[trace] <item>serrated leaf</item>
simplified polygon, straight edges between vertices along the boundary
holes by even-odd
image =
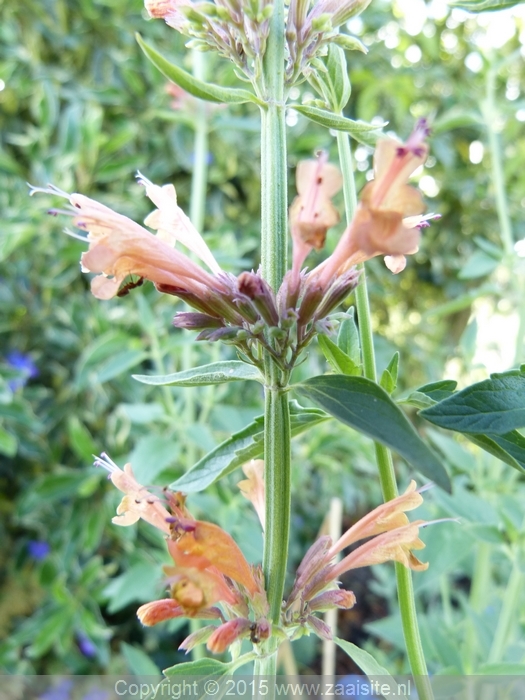
[[[197,492],[206,488],[217,480],[227,475],[249,460],[263,457],[263,444],[264,416],[259,416],[242,430],[234,434],[206,455],[187,472],[173,483],[169,487],[174,490],[181,490],[187,493]],[[314,408],[304,408],[294,401],[290,401],[291,433],[292,437],[298,435],[313,426],[330,418],[326,413]]]
[[[372,655],[352,643],[336,637],[334,641],[361,669],[369,679],[381,679],[381,683],[390,686],[389,693],[398,698],[408,699],[404,693],[399,692],[399,686],[397,682],[386,669],[377,662]]]
[[[136,33],[136,40],[144,53],[160,72],[191,95],[200,99],[217,103],[239,104],[248,102],[252,102],[261,105],[261,101],[252,93],[243,89],[222,87],[196,79],[194,76],[169,61],[144,41],[140,35]]]
[[[263,383],[264,379],[256,367],[240,361],[223,361],[209,364],[176,373],[165,375],[132,375],[135,380],[145,384],[159,386],[202,386],[242,380],[255,380]]]
[[[492,374],[490,378],[472,385],[443,400],[431,407],[420,411],[419,415],[438,426],[463,433],[479,433],[491,435],[503,435],[517,428],[525,427],[525,373],[518,370],[512,370],[504,373]]]
[[[318,343],[326,359],[334,370],[335,372],[347,375],[361,375],[361,368],[335,343],[329,338],[323,335],[318,335]]]
[[[321,108],[307,105],[293,104],[288,106],[316,123],[328,128],[349,133],[356,140],[367,145],[374,145],[384,124],[380,125],[375,125],[360,121],[352,120]]]
[[[311,378],[292,387],[300,394],[315,402],[340,421],[399,453],[403,457],[417,470],[446,490],[450,491],[450,480],[443,466],[433,451],[425,444],[401,410],[384,390],[374,382],[364,377],[351,377],[343,375],[324,375]]]

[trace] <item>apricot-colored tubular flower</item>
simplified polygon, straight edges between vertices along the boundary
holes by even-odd
[[[379,506],[361,519],[347,531],[334,543],[326,536],[320,538],[310,547],[298,569],[293,588],[287,603],[287,609],[292,609],[298,600],[308,603],[309,610],[324,609],[328,606],[337,607],[347,606],[351,607],[355,601],[353,595],[347,597],[336,595],[333,587],[338,578],[346,571],[392,560],[400,562],[407,567],[417,571],[425,570],[429,564],[420,562],[411,550],[418,550],[425,546],[419,538],[419,526],[426,524],[421,520],[410,523],[405,513],[416,508],[423,502],[421,493],[416,490],[416,483],[412,480],[405,493]],[[337,563],[332,563],[335,557],[345,548],[365,538],[369,539]]]
[[[145,0],[145,8],[151,18],[160,19],[164,19],[167,24],[180,32],[183,31],[187,24],[187,20],[180,8],[187,7],[191,7],[193,3],[189,0]]]
[[[117,515],[111,520],[115,525],[126,526],[136,523],[140,518],[159,529],[167,535],[170,535],[170,524],[171,516],[158,497],[152,494],[143,486],[138,483],[133,474],[131,464],[126,464],[123,471],[111,460],[107,454],[102,453],[101,457],[96,459],[94,464],[107,470],[112,483],[125,495],[117,509]]]
[[[420,234],[419,225],[425,220],[420,215],[425,208],[420,193],[414,188],[406,184],[409,177],[427,159],[428,147],[423,141],[429,132],[426,120],[422,119],[417,124],[413,132],[404,145],[391,138],[379,140],[374,155],[374,167],[375,179],[368,183],[363,190],[355,215],[342,236],[332,256],[310,274],[323,285],[331,281],[334,275],[339,274],[351,266],[379,255],[393,256],[391,268],[399,272],[403,264],[401,256],[417,252]]]
[[[264,473],[264,461],[252,459],[242,467],[244,473],[247,478],[237,483],[242,495],[251,502],[260,520],[263,531],[265,528],[265,496]]]
[[[68,198],[73,211],[51,211],[72,215],[75,226],[87,232],[88,251],[81,255],[82,271],[100,273],[92,280],[91,287],[94,296],[101,299],[110,299],[117,295],[123,280],[131,274],[150,280],[158,286],[163,285],[189,292],[199,297],[206,296],[208,291],[219,293],[226,291],[225,283],[216,276],[208,273],[182,253],[173,248],[174,240],[179,240],[195,252],[217,273],[220,269],[200,235],[187,221],[185,216],[176,203],[175,191],[168,185],[166,189],[154,186],[142,177],[148,194],[153,198],[158,210],[152,213],[147,219],[160,230],[160,235],[155,235],[130,219],[81,194],[67,194],[51,186],[47,188],[32,188],[31,193],[44,192]],[[169,237],[171,245],[166,242]]]
[[[339,214],[330,199],[342,188],[342,174],[336,166],[327,162],[328,154],[322,151],[317,154],[317,160],[299,161],[296,172],[296,183],[298,194],[291,205],[289,215],[291,232],[293,243],[293,260],[292,271],[293,279],[297,281],[301,267],[306,257],[313,248],[320,250],[324,245],[328,228],[337,224],[340,219]]]

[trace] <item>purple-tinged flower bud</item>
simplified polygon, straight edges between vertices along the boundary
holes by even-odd
[[[328,560],[327,555],[332,545],[332,539],[328,536],[322,536],[313,543],[305,555],[297,570],[293,588],[288,598],[286,605],[287,609],[296,600],[310,580],[321,569],[325,566]]]
[[[325,293],[325,287],[319,284],[315,281],[309,285],[308,285],[301,301],[299,309],[299,316],[298,323],[301,325],[305,325],[311,320],[323,298]]]
[[[259,313],[269,326],[278,326],[279,318],[277,311],[273,294],[266,282],[257,273],[243,272],[238,278],[238,286],[239,292],[250,299]]]
[[[330,640],[333,638],[332,632],[329,626],[324,622],[320,619],[310,614],[306,619],[306,625],[312,629],[317,635],[323,639]]]
[[[201,644],[206,643],[217,628],[215,625],[209,625],[199,629],[188,636],[184,640],[179,646],[179,650],[183,650],[188,654],[192,649]]]
[[[219,328],[225,326],[220,319],[202,313],[186,312],[181,312],[176,314],[173,321],[173,325],[178,328],[194,330],[201,330],[211,328]]]
[[[323,612],[334,608],[349,609],[355,605],[356,601],[354,593],[350,591],[338,589],[335,589],[324,592],[310,600],[307,607],[313,612]]]
[[[314,322],[324,318],[346,298],[355,288],[358,284],[360,273],[356,268],[351,268],[336,279],[334,283],[329,289],[326,295],[314,315]]]
[[[245,330],[241,327],[225,327],[217,329],[207,329],[202,331],[196,338],[196,340],[207,340],[211,342],[222,341],[235,340],[239,331]]]

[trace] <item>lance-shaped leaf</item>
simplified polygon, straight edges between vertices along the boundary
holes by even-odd
[[[212,658],[202,658],[194,661],[179,663],[162,671],[167,677],[180,676],[200,676],[204,678],[208,676],[220,676],[231,672],[232,663],[224,663]],[[162,695],[159,692],[159,697]]]
[[[450,491],[450,481],[448,475],[437,456],[422,440],[404,414],[385,391],[373,381],[362,377],[339,375],[323,375],[311,378],[293,387],[300,394],[315,402],[340,421],[399,453],[403,457],[417,470],[446,490]]]
[[[230,103],[237,104],[251,102],[261,105],[260,100],[252,93],[243,89],[222,87],[196,79],[194,76],[169,61],[144,41],[140,35],[136,33],[136,38],[142,50],[155,67],[170,80],[195,97],[207,101],[219,103]]]
[[[187,472],[170,485],[170,489],[183,491],[189,493],[201,491],[219,479],[227,475],[251,459],[262,458],[264,453],[263,439],[264,435],[264,416],[258,416],[242,430],[234,434],[206,455]],[[330,418],[325,412],[314,408],[303,408],[297,402],[291,401],[290,406],[291,436],[295,436],[307,430],[311,427]]]
[[[288,106],[312,121],[328,128],[349,133],[354,139],[366,145],[374,145],[377,139],[380,135],[380,131],[386,124],[376,125],[370,124],[363,121],[352,120],[321,108],[308,105],[292,104]]]
[[[513,7],[523,2],[523,0],[456,0],[449,3],[453,7],[462,8],[471,12],[482,12],[495,11]]]
[[[400,686],[384,667],[379,664],[371,654],[352,643],[335,637],[334,641],[354,662],[366,675],[372,681],[374,680],[389,686],[387,695],[392,695],[403,700],[407,700],[407,696],[404,692],[400,692]],[[406,690],[406,684],[404,689]]]
[[[133,378],[142,383],[159,386],[199,386],[217,384],[234,381],[247,380],[254,380],[262,383],[264,379],[256,367],[240,361],[222,361],[167,375],[133,375]]]
[[[464,433],[480,433],[492,435],[504,435],[518,428],[525,427],[525,372],[521,370],[513,370],[504,373],[492,374],[489,379],[473,384],[432,406],[421,411],[419,415],[439,427]]]

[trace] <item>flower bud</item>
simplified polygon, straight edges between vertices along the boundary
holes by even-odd
[[[239,639],[247,636],[250,631],[252,624],[250,620],[243,618],[239,618],[229,621],[217,627],[208,640],[207,647],[212,653],[220,654],[227,650],[230,645]]]
[[[273,294],[265,281],[256,273],[243,272],[238,278],[238,286],[239,292],[249,298],[260,314],[269,326],[277,326],[279,321],[278,315]]]
[[[211,328],[220,328],[224,325],[220,319],[201,313],[185,312],[181,312],[176,314],[173,321],[173,325],[177,328],[195,330],[199,330]]]

